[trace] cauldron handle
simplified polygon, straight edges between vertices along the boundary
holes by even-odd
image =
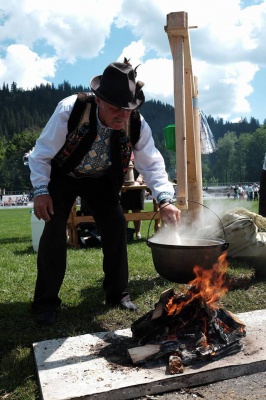
[[[229,243],[227,240],[225,230],[222,222],[220,218],[215,212],[205,205],[201,203],[194,201],[186,200],[189,202],[198,204],[212,212],[218,219],[221,225],[223,232],[225,241],[222,247],[223,251],[227,250],[229,247]],[[151,224],[155,217],[158,213],[161,210],[157,210],[150,221],[148,228],[148,233],[146,242],[149,247],[149,240],[147,240],[151,237],[149,237],[150,229]],[[170,204],[168,203],[167,203],[161,207],[161,209],[168,206]],[[174,203],[169,203],[172,204]]]
[[[215,212],[205,205],[201,203],[194,201],[190,200],[186,200],[189,202],[198,204],[212,212],[218,219],[221,225],[223,231],[225,243],[223,245],[223,250],[227,250],[229,246],[229,242],[227,240],[225,230],[222,222],[220,218]]]

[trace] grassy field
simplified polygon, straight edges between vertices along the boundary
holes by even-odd
[[[101,249],[69,249],[67,274],[60,293],[63,303],[56,325],[51,327],[41,327],[35,324],[31,311],[31,306],[36,276],[36,253],[32,250],[30,216],[30,209],[0,209],[1,222],[0,239],[1,247],[0,262],[0,398],[12,400],[29,400],[38,399],[39,391],[32,349],[32,343],[44,340],[78,335],[95,332],[125,328],[130,328],[131,323],[145,313],[151,310],[160,297],[161,292],[170,287],[177,289],[180,285],[163,280],[156,272],[153,265],[150,248],[146,244],[149,222],[143,222],[142,229],[143,238],[128,245],[130,272],[129,290],[134,301],[139,308],[137,313],[126,312],[118,309],[107,309],[104,304],[104,295],[101,286],[103,276],[101,267],[102,259]],[[240,289],[228,292],[222,300],[223,305],[228,309],[236,313],[266,308],[266,282],[254,279],[247,289]],[[239,205],[257,212],[258,202],[242,202],[238,204],[235,200],[215,200],[215,207],[221,206],[228,209]],[[229,266],[229,274],[253,274],[253,266],[235,262]],[[208,207],[213,207],[213,202],[205,202]],[[151,204],[147,203],[146,207],[151,209]]]

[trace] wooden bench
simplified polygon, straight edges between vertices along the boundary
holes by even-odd
[[[73,247],[79,248],[80,246],[78,239],[78,235],[77,228],[80,223],[87,222],[94,222],[93,216],[83,216],[77,215],[76,201],[72,208],[67,222],[68,238],[68,244]],[[160,226],[160,214],[161,213],[157,212],[159,207],[157,203],[153,200],[153,211],[146,212],[146,211],[141,212],[137,213],[126,213],[124,214],[127,221],[144,220],[150,220],[154,219],[154,231],[158,230]],[[130,190],[134,190],[128,186],[123,186],[122,191]],[[137,188],[141,189],[147,188],[143,185]]]

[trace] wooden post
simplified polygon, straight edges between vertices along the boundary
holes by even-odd
[[[186,101],[188,105],[186,110],[187,128],[187,158],[188,166],[187,170],[188,190],[188,212],[182,213],[187,215],[191,221],[196,221],[200,227],[203,227],[203,208],[201,204],[203,204],[202,181],[201,147],[200,144],[200,124],[198,102],[198,83],[197,78],[190,75],[190,79],[194,79],[194,92],[191,91],[190,95]],[[187,82],[188,87],[192,89],[192,85]]]
[[[167,32],[173,58],[174,82],[175,125],[176,149],[177,183],[178,192],[177,201],[178,207],[183,210],[191,211],[191,217],[202,220],[203,209],[201,205],[203,201],[202,192],[202,173],[201,160],[199,112],[197,103],[198,93],[197,79],[193,76],[191,56],[188,27],[188,16],[186,12],[176,12],[167,15],[167,24],[164,30]]]
[[[196,219],[203,228],[203,207],[199,204],[203,204],[202,176],[201,150],[200,137],[200,118],[198,104],[198,80],[195,76],[194,79],[193,107],[194,134],[195,158],[195,164],[196,168],[195,175],[196,179],[188,183],[189,187],[189,208],[195,221]]]
[[[187,164],[186,141],[186,129],[185,106],[184,61],[184,38],[187,34],[187,14],[182,12],[183,13],[172,13],[167,15],[167,25],[165,29],[167,33],[173,57],[174,90],[175,120],[176,155],[176,173],[178,185],[178,190],[177,203],[180,209],[184,209],[188,208],[187,199]]]

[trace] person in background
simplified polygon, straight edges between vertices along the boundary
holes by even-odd
[[[241,200],[244,200],[245,192],[245,191],[241,184],[238,185],[237,194],[237,198]]]
[[[254,201],[258,201],[259,199],[259,188],[258,184],[254,183],[253,188],[253,199]]]
[[[253,199],[253,189],[250,183],[247,187],[246,191],[247,199],[248,201],[252,201]]]
[[[45,220],[45,225],[39,244],[37,263],[37,277],[33,302],[33,307],[37,323],[48,325],[56,321],[58,309],[61,303],[59,292],[65,276],[67,253],[66,226],[69,213],[77,196],[83,197],[92,212],[95,221],[101,233],[104,277],[103,284],[106,306],[117,307],[136,312],[137,308],[131,299],[128,290],[128,277],[127,238],[126,222],[120,202],[120,192],[132,153],[134,154],[135,167],[143,177],[160,207],[162,221],[176,227],[180,219],[180,210],[172,204],[174,192],[172,184],[168,180],[163,157],[155,146],[150,127],[138,111],[145,99],[142,88],[144,84],[136,79],[136,71],[125,59],[123,63],[115,62],[108,65],[101,75],[95,76],[91,81],[91,88],[93,93],[88,121],[75,129],[72,134],[68,134],[68,121],[78,96],[72,95],[60,101],[53,114],[42,132],[29,156],[29,165],[31,172],[31,180],[34,191],[34,212],[37,218]]]
[[[234,195],[234,199],[235,201],[238,197],[238,187],[236,184],[233,188],[233,192],[234,194],[233,197]]]
[[[260,178],[259,193],[259,214],[264,217],[266,217],[266,155],[265,153],[263,164]]]

